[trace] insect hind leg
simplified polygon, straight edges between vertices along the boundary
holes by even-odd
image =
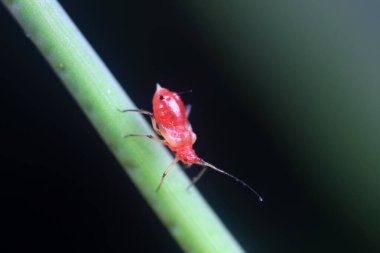
[[[187,189],[188,192],[191,188],[192,187],[199,181],[207,170],[207,168],[205,165],[200,172],[194,177],[192,178],[192,182],[188,185],[186,189]]]
[[[166,176],[173,167],[179,160],[178,158],[175,158],[169,165],[162,175],[161,180],[157,188],[156,187],[156,192],[158,192],[159,191]]]

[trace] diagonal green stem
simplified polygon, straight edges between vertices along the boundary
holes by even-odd
[[[179,168],[175,168],[168,176],[163,187],[159,193],[155,192],[162,172],[170,162],[172,158],[161,145],[140,138],[126,140],[122,137],[128,133],[147,133],[152,131],[142,116],[134,113],[123,114],[117,109],[135,108],[133,103],[89,44],[56,0],[1,0],[19,23],[27,35],[38,48],[75,99],[127,173],[166,227],[186,252],[208,253],[212,252],[225,253],[244,252],[195,188],[188,193],[185,188],[191,183]]]

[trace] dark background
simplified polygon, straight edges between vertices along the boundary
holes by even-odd
[[[313,181],[293,168],[300,165],[294,158],[298,154],[291,154],[289,139],[280,134],[281,125],[275,126],[263,105],[236,92],[242,79],[230,66],[234,62],[224,62],[204,35],[199,23],[184,11],[185,7],[174,1],[114,1],[106,4],[102,1],[60,1],[63,6],[138,106],[151,111],[151,100],[157,81],[163,86],[176,91],[192,89],[194,93],[183,95],[184,102],[192,104],[191,122],[198,138],[195,148],[200,156],[245,180],[264,196],[265,201],[261,205],[251,193],[232,180],[211,171],[200,181],[198,188],[245,249],[249,252],[354,252],[375,250],[378,246],[376,240],[364,233],[362,228],[342,215],[342,209],[330,207],[331,202],[327,202],[328,192],[317,192]],[[0,98],[1,108],[0,231],[2,235],[0,246],[2,252],[32,251],[75,252],[182,252],[134,187],[79,108],[42,57],[2,5],[0,11]],[[281,80],[263,78],[262,71],[272,72],[269,62],[266,69],[252,66],[253,77],[249,85],[270,85],[271,81],[281,84]],[[262,60],[259,53],[256,58],[258,66]],[[187,172],[192,176],[197,170]]]

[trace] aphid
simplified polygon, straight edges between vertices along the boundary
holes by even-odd
[[[130,134],[125,137],[145,137],[161,143],[165,145],[176,154],[175,158],[163,173],[161,180],[157,188],[159,190],[166,176],[175,164],[180,161],[188,166],[195,164],[203,166],[203,168],[199,174],[193,178],[192,183],[189,187],[193,185],[198,181],[208,168],[212,169],[228,176],[239,182],[246,187],[256,195],[258,196],[260,202],[264,199],[249,185],[240,179],[220,169],[198,157],[193,148],[193,145],[196,140],[196,135],[193,131],[188,119],[190,111],[190,106],[185,107],[178,93],[165,89],[158,84],[153,99],[153,113],[139,109],[129,109],[121,111],[123,112],[138,112],[150,116],[153,128],[156,133],[164,139],[157,138],[149,134]]]

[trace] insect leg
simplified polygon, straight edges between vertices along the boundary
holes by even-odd
[[[130,109],[122,110],[118,109],[119,111],[124,113],[125,112],[137,112],[143,114],[148,115],[152,117],[153,117],[153,113],[150,112],[145,110],[139,109]]]
[[[196,176],[192,178],[192,182],[188,185],[187,190],[191,190],[189,189],[194,186],[201,178],[207,170],[207,167],[203,167],[203,168]]]
[[[153,113],[150,112],[145,110],[139,109],[128,109],[124,110],[118,110],[121,112],[136,112],[146,115],[150,116],[151,120],[151,123],[154,130],[157,134],[161,135],[161,134],[158,127],[155,119]]]
[[[162,136],[161,132],[160,131],[156,122],[155,118],[152,116],[151,119],[151,123],[154,130],[158,135]]]
[[[179,160],[178,158],[175,158],[169,165],[165,171],[164,172],[161,178],[161,180],[156,190],[157,193],[160,189],[164,180],[164,179],[169,172],[172,168]]]
[[[152,140],[166,145],[167,144],[166,141],[153,136],[154,135],[146,134],[129,134],[123,137],[126,137],[124,138],[133,137],[146,137]]]
[[[189,118],[191,112],[192,106],[193,105],[189,104],[187,105],[186,106],[186,117]]]

